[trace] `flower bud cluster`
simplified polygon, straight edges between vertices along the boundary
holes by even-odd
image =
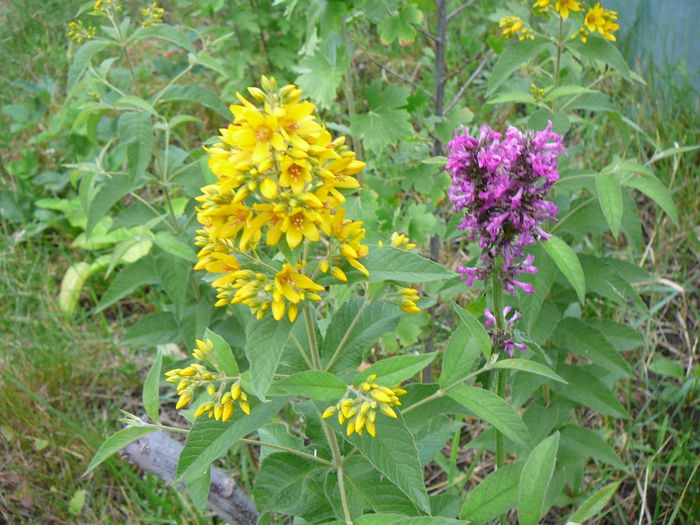
[[[459,266],[458,269],[470,287],[475,280],[482,280],[495,271],[501,272],[505,289],[512,293],[517,286],[527,293],[534,293],[532,286],[515,279],[519,273],[536,273],[533,256],[529,255],[523,260],[523,248],[550,236],[540,227],[545,219],[555,219],[558,207],[545,197],[558,178],[558,154],[566,151],[562,144],[562,137],[552,132],[551,121],[545,130],[522,132],[511,125],[503,136],[487,126],[482,126],[478,137],[472,137],[466,132],[456,135],[448,145],[449,159],[446,168],[452,172],[452,183],[447,194],[458,212],[464,212],[464,217],[458,228],[467,232],[469,240],[477,238],[482,252],[480,266],[473,268]],[[499,269],[494,266],[500,258],[503,264]]]
[[[379,385],[375,382],[377,378],[376,374],[371,374],[365,382],[361,383],[357,389],[350,387],[345,397],[335,405],[327,408],[321,416],[325,419],[337,414],[339,425],[347,424],[346,431],[348,437],[354,433],[362,435],[365,429],[372,437],[376,436],[375,422],[378,411],[388,417],[397,418],[397,414],[392,407],[401,405],[398,396],[406,394],[406,390],[396,386],[391,388]]]
[[[512,328],[515,323],[521,316],[520,312],[515,311],[509,320],[507,317],[511,310],[510,306],[503,308],[503,317],[505,321],[505,326],[503,330],[498,329],[496,319],[489,309],[485,307],[484,314],[487,320],[484,324],[485,328],[495,327],[489,331],[492,342],[493,348],[504,348],[511,358],[514,356],[514,350],[517,349],[522,353],[526,350],[526,345],[519,343],[515,343],[511,338]]]
[[[291,84],[278,89],[274,79],[262,77],[262,88],[248,87],[252,101],[237,93],[241,105],[232,105],[233,123],[221,131],[220,143],[206,150],[210,153],[209,166],[218,179],[216,183],[204,187],[200,197],[197,218],[202,225],[195,243],[200,249],[196,268],[220,275],[211,285],[218,291],[217,306],[240,302],[248,305],[256,316],[261,317],[270,309],[277,321],[287,314],[292,321],[302,300],[320,300],[317,293],[324,289],[301,271],[306,266],[286,264],[281,270],[261,261],[260,253],[267,254],[272,261],[278,250],[294,250],[303,243],[305,259],[320,261],[317,268],[341,281],[348,280],[343,267],[346,263],[368,277],[368,271],[360,260],[368,255],[368,247],[362,244],[365,233],[362,223],[345,218],[343,190],[359,188],[355,175],[365,166],[344,143],[344,136],[336,139],[315,119],[313,103],[301,100],[302,91]]]
[[[165,10],[161,7],[158,6],[157,2],[154,1],[150,6],[145,8],[141,9],[141,14],[143,18],[142,25],[144,27],[154,27],[159,24],[163,22],[163,15],[165,14]]]
[[[199,417],[204,414],[219,421],[227,421],[234,412],[236,400],[243,413],[250,414],[250,408],[247,395],[242,391],[239,378],[228,378],[222,373],[218,371],[218,367],[212,353],[214,346],[211,340],[206,341],[196,340],[197,348],[193,350],[192,355],[198,361],[211,364],[218,372],[213,372],[200,363],[192,363],[181,369],[174,369],[165,373],[168,382],[177,384],[177,390],[179,397],[176,407],[178,410],[189,404],[194,398],[198,391],[203,389],[212,399],[201,404],[195,412],[195,417]],[[232,379],[232,385],[228,386]]]

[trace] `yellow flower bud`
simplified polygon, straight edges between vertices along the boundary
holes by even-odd
[[[234,411],[234,406],[233,402],[228,402],[230,403],[226,403],[223,407],[221,420],[224,422],[228,420],[230,418]]]
[[[334,406],[330,406],[332,407],[329,407],[323,412],[322,417],[324,419],[328,418],[334,415],[336,411],[336,409]]]
[[[381,404],[380,407],[381,412],[385,415],[392,418],[397,418],[397,416],[393,409],[389,406],[385,404]]]

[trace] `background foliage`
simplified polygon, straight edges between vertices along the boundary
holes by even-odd
[[[84,480],[78,478],[103,437],[117,428],[116,409],[140,413],[140,387],[159,345],[169,366],[179,362],[206,325],[235,340],[238,328],[214,309],[211,289],[192,273],[193,199],[209,176],[200,145],[230,118],[227,108],[237,90],[256,83],[260,74],[273,72],[281,83],[295,80],[319,106],[334,132],[349,135],[360,158],[371,159],[363,179],[365,190],[347,204],[354,215],[377,227],[368,232],[374,242],[401,230],[449,268],[470,255],[460,243],[438,244],[430,238],[456,239],[455,223],[444,204],[449,178],[439,168],[443,147],[457,125],[486,122],[497,128],[510,121],[535,127],[552,117],[561,133],[569,131],[570,166],[589,170],[563,172],[559,205],[564,210],[556,234],[577,245],[590,297],[576,306],[576,277],[554,279],[555,266],[541,268],[539,287],[552,287],[549,302],[539,295],[519,306],[525,311],[548,309],[543,319],[525,316],[528,329],[551,356],[560,347],[594,360],[612,373],[608,386],[620,379],[617,395],[581,399],[601,369],[587,376],[561,362],[557,372],[571,383],[588,382],[580,389],[552,389],[562,412],[547,424],[559,430],[559,447],[575,468],[562,507],[599,487],[620,484],[607,516],[609,522],[685,523],[697,516],[697,442],[693,422],[697,415],[698,221],[697,182],[697,98],[693,92],[670,89],[668,105],[658,105],[653,77],[646,85],[630,82],[634,74],[618,62],[613,67],[627,82],[602,67],[586,71],[575,59],[562,65],[566,85],[594,82],[600,93],[564,92],[559,113],[548,103],[527,98],[531,82],[547,86],[552,55],[525,42],[517,49],[498,36],[497,19],[508,11],[481,2],[462,10],[448,2],[447,13],[455,12],[444,51],[422,32],[435,30],[439,14],[432,2],[328,3],[206,1],[192,11],[188,2],[165,3],[167,26],[141,30],[124,55],[117,44],[69,43],[65,28],[77,9],[62,1],[38,10],[33,3],[14,2],[2,8],[3,26],[15,28],[1,43],[7,81],[2,90],[2,181],[0,203],[4,232],[1,269],[4,348],[2,358],[3,469],[1,509],[6,520],[106,521],[207,520],[184,495],[115,461]],[[489,432],[475,422],[460,433],[440,421],[446,431],[425,474],[430,496],[461,494],[492,471],[493,459],[487,445]],[[382,328],[376,356],[445,349],[455,314],[440,309]],[[483,306],[458,281],[424,285],[427,296],[455,297],[477,316]],[[257,467],[249,446],[235,445],[224,464],[239,471],[249,489]],[[544,399],[530,404],[523,420],[538,421],[539,441],[550,430],[541,422]],[[523,403],[538,384],[516,380],[512,404]],[[265,479],[258,479],[255,494],[264,509],[290,511],[268,502]],[[668,195],[651,182],[631,184],[645,169],[671,189]],[[465,503],[470,513],[489,497],[473,490]],[[612,172],[629,182],[622,189],[605,187]],[[576,408],[579,426],[567,425],[575,402],[593,409]],[[284,472],[295,457],[270,457]],[[178,421],[165,402],[161,421]],[[125,9],[137,22],[139,6],[126,4]],[[600,429],[596,442],[584,427]],[[338,305],[350,298],[338,290]],[[368,466],[357,461],[357,477]],[[582,465],[577,456],[596,457]],[[517,53],[509,68],[506,53]],[[558,327],[550,321],[568,314]]]

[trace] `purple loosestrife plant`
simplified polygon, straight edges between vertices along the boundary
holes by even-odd
[[[493,272],[497,261],[501,261],[501,279],[507,292],[514,292],[516,287],[527,293],[535,293],[532,285],[517,280],[518,273],[537,273],[533,255],[524,256],[523,248],[540,240],[545,240],[550,236],[540,228],[545,218],[554,220],[558,210],[554,203],[546,199],[548,191],[557,179],[558,154],[566,151],[562,144],[562,137],[551,131],[551,121],[545,130],[522,132],[511,125],[504,135],[482,125],[477,139],[466,132],[456,135],[447,145],[449,152],[447,167],[452,173],[452,182],[448,194],[458,212],[464,212],[464,217],[458,228],[466,232],[470,240],[477,238],[482,251],[481,264],[476,267],[457,266],[468,287],[476,280],[484,280]]]

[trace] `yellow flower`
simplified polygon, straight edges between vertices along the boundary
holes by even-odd
[[[554,6],[555,11],[559,12],[563,19],[568,19],[570,11],[575,11],[573,12],[581,11],[581,7],[578,0],[556,0],[555,7]]]
[[[279,186],[291,188],[294,194],[298,195],[304,192],[307,183],[311,181],[311,167],[306,159],[296,159],[286,155],[280,160],[281,174],[279,178]]]
[[[69,31],[68,36],[73,40],[79,43],[86,39],[88,40],[93,38],[95,35],[95,28],[91,26],[85,28],[82,21],[78,20],[77,22],[69,22]]]
[[[158,6],[157,2],[153,2],[150,6],[141,10],[141,14],[144,19],[142,23],[142,27],[154,27],[163,21],[162,17],[166,10]]]
[[[513,36],[524,27],[522,21],[519,17],[515,16],[508,16],[500,19],[499,23],[499,27],[503,28],[502,35],[506,37],[510,37]]]
[[[376,374],[371,374],[366,380],[356,387],[349,387],[348,394],[335,405],[329,407],[322,413],[322,418],[326,419],[331,417],[337,413],[340,426],[346,423],[346,432],[349,437],[354,433],[362,435],[365,430],[372,437],[376,436],[375,422],[378,411],[389,418],[397,418],[397,414],[392,407],[401,405],[398,396],[406,394],[405,390],[397,386],[391,388],[379,385],[375,382],[377,378]]]
[[[320,300],[320,296],[315,293],[325,289],[307,276],[295,270],[289,263],[285,263],[281,271],[276,274],[274,282],[274,286],[272,307],[273,315],[277,321],[283,317],[285,310],[285,299],[292,304],[288,312],[289,319],[293,322],[298,311],[296,305],[306,298],[314,300]]]

